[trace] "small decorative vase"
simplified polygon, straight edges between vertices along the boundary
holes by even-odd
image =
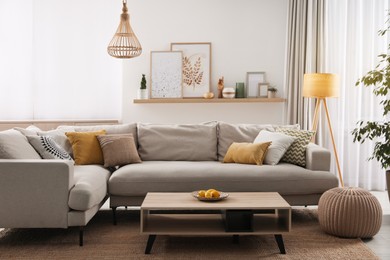
[[[275,98],[276,96],[276,92],[274,91],[268,91],[267,94],[268,98]]]
[[[236,93],[235,97],[238,98],[245,98],[245,86],[243,82],[237,82],[236,85]]]
[[[147,89],[139,89],[138,92],[138,99],[148,99],[148,93]]]
[[[223,98],[231,98],[229,99],[235,98],[235,89],[231,87],[226,87],[228,88],[224,88],[223,91]]]

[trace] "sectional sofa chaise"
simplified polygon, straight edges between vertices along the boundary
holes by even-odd
[[[195,190],[213,188],[227,192],[242,191],[254,192],[267,191],[278,192],[292,205],[317,205],[321,195],[327,190],[338,186],[338,181],[335,175],[330,172],[330,151],[310,143],[306,149],[306,168],[286,163],[280,163],[276,165],[251,165],[224,163],[222,161],[230,145],[234,142],[252,142],[261,130],[275,131],[277,126],[271,125],[241,124],[232,124],[221,122],[212,122],[204,124],[176,125],[134,124],[86,126],[59,126],[57,131],[65,132],[69,131],[84,132],[104,129],[109,134],[132,134],[143,163],[126,165],[111,171],[100,165],[74,165],[70,161],[58,160],[44,160],[28,152],[26,136],[13,129],[0,132],[0,141],[4,144],[0,148],[0,209],[0,228],[65,228],[75,226],[80,227],[80,246],[83,242],[83,229],[104,203],[110,196],[110,206],[113,210],[115,224],[115,209],[121,206],[140,206],[147,192],[190,192]],[[12,153],[16,154],[23,148],[22,158],[11,159]],[[297,126],[283,126],[293,128]],[[12,140],[7,143],[3,140]]]

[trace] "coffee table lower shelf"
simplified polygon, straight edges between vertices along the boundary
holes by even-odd
[[[277,192],[231,192],[228,199],[215,203],[201,202],[192,197],[191,193],[152,193],[147,194],[141,206],[141,216],[140,234],[149,235],[145,251],[145,255],[150,253],[157,235],[188,236],[233,236],[233,242],[238,242],[240,235],[274,235],[281,254],[286,254],[282,235],[289,232],[291,228],[291,207]]]
[[[172,235],[211,236],[222,236],[233,235],[233,242],[238,242],[239,235],[274,235],[281,254],[286,254],[282,234],[289,232],[290,226],[289,220],[290,210],[277,210],[272,214],[253,214],[253,227],[251,231],[227,231],[225,223],[222,214],[175,214],[168,211],[165,213],[161,214],[161,210],[158,214],[151,213],[147,210],[141,212],[141,234],[145,234],[149,235],[145,251],[145,255],[150,253],[157,235]]]

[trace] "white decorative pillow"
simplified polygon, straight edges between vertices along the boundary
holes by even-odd
[[[297,138],[290,136],[286,135],[282,133],[276,132],[272,132],[265,130],[261,130],[263,131],[260,131],[253,143],[258,143],[271,142],[271,144],[268,148],[264,161],[264,164],[277,165],[285,153],[291,145],[295,140]]]
[[[59,145],[50,137],[48,136],[27,136],[27,138],[36,151],[40,154],[43,159],[56,159],[69,160],[73,161],[70,155]]]
[[[50,137],[61,147],[69,154],[71,155],[73,154],[72,147],[66,135],[65,136],[65,132],[74,132],[74,130],[67,131],[60,129],[51,130],[47,131],[43,131],[37,127],[32,125],[24,129],[25,128],[16,127],[13,129],[17,130],[26,136],[46,136]]]

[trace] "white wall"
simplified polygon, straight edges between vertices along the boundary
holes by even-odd
[[[212,120],[221,120],[234,123],[272,123],[279,124],[283,123],[285,103],[250,103],[206,104],[133,104],[133,99],[137,98],[137,93],[140,83],[142,73],[146,74],[149,88],[150,62],[150,51],[169,50],[171,42],[212,42],[212,88],[215,93],[218,78],[225,76],[225,86],[235,86],[235,82],[246,82],[246,72],[253,71],[266,71],[267,80],[278,88],[278,95],[284,97],[283,92],[287,13],[288,0],[159,0],[129,0],[128,5],[132,27],[140,41],[144,51],[140,57],[124,61],[123,68],[123,87],[122,114],[123,122],[180,123],[195,123]]]

